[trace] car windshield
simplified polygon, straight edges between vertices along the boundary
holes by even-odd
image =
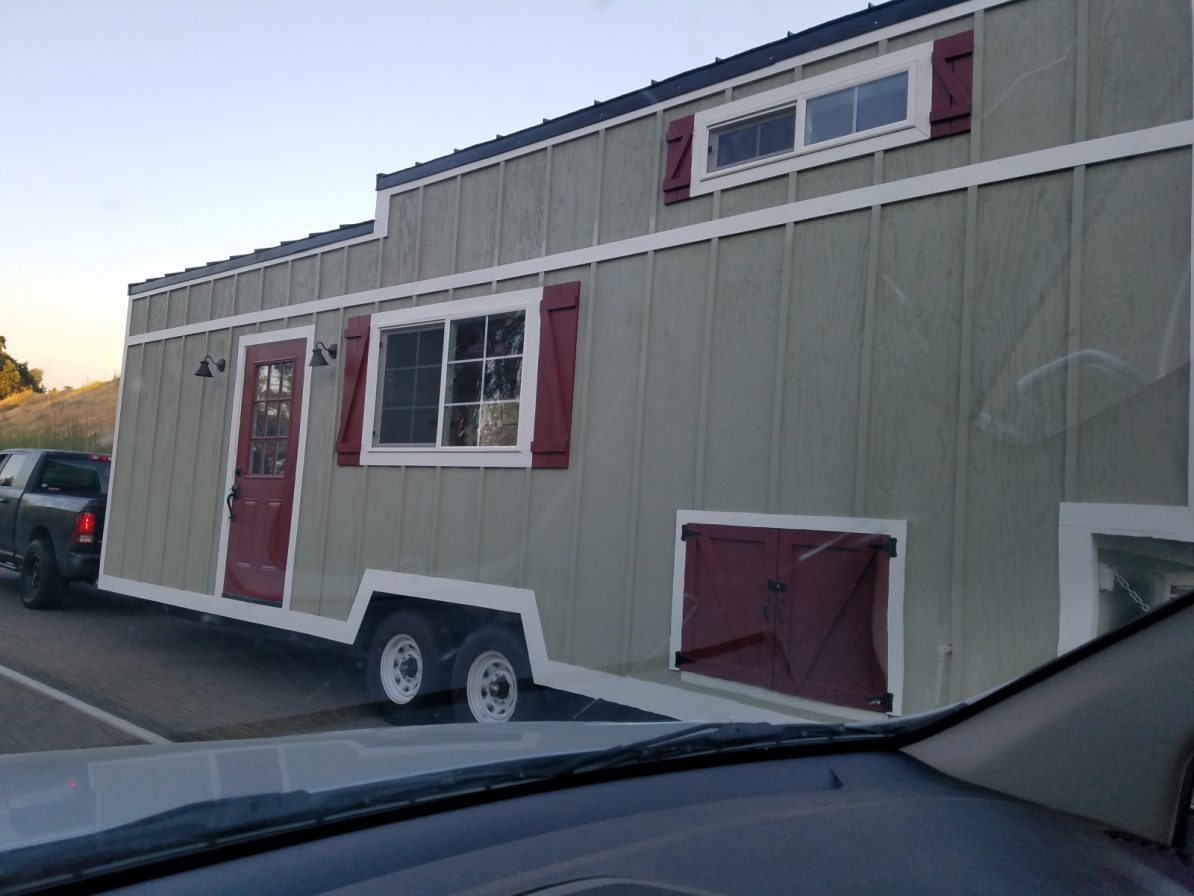
[[[0,851],[17,850],[138,823],[194,822],[168,813],[215,805],[246,827],[265,823],[254,795],[279,795],[277,818],[335,814],[339,790],[385,786],[384,799],[415,800],[479,785],[469,774],[491,763],[521,781],[667,758],[895,737],[1194,592],[1191,412],[1192,12],[1185,0],[996,0],[712,4],[351,4],[109,8],[72,0],[12,10],[0,62],[0,98],[9,123],[0,330]]]

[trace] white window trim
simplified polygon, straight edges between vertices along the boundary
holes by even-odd
[[[1058,656],[1097,638],[1099,631],[1098,553],[1095,544],[1095,535],[1104,535],[1155,538],[1194,543],[1194,508],[1177,506],[1077,503],[1060,503],[1059,514],[1059,609]]]
[[[695,196],[787,173],[925,140],[930,137],[931,77],[932,41],[696,113],[694,119],[690,195]],[[908,72],[909,117],[902,121],[808,146],[803,145],[806,101],[819,96],[904,71]],[[796,109],[796,148],[790,152],[755,160],[718,170],[710,169],[710,137],[712,132],[734,123],[794,105]]]
[[[907,545],[907,521],[894,520],[709,511],[679,510],[676,515],[670,641],[668,660],[670,669],[680,672],[681,681],[732,694],[761,699],[793,709],[857,719],[883,718],[883,714],[832,705],[680,670],[675,663],[675,654],[681,650],[684,588],[685,545],[680,536],[684,524],[709,524],[763,528],[843,532],[887,535],[898,540],[897,556],[890,561],[888,572],[887,619],[888,645],[888,690],[893,696],[893,715],[901,715],[904,686],[904,631],[903,614]]]
[[[542,297],[542,288],[535,288],[377,313],[371,317],[367,363],[368,367],[361,438],[361,465],[393,466],[484,467],[529,468],[532,464],[530,447],[536,407],[540,329],[539,303]],[[404,447],[375,445],[373,435],[380,376],[381,333],[385,330],[424,323],[443,322],[517,310],[525,311],[522,384],[517,445],[507,447]]]

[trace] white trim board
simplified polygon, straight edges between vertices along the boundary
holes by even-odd
[[[906,573],[907,522],[902,520],[687,510],[678,510],[675,525],[669,649],[669,668],[675,670],[675,654],[680,651],[683,620],[685,545],[680,536],[683,525],[704,523],[730,526],[878,534],[888,535],[898,540],[897,556],[891,560],[888,572],[887,619],[888,643],[888,689],[893,695],[893,715],[901,715],[904,686],[904,628],[903,615]],[[815,713],[854,714],[854,710],[831,707],[819,702],[782,695],[779,700],[798,710]],[[767,693],[761,689],[730,682],[716,681],[721,691],[751,696]],[[699,675],[700,682],[707,685],[717,680]],[[871,719],[881,716],[864,712],[858,718]]]
[[[576,250],[486,268],[252,312],[127,337],[125,345],[136,345],[216,330],[302,316],[395,299],[475,286],[573,268],[833,215],[1072,168],[1194,145],[1194,119],[1141,130],[969,165],[773,207]]]
[[[690,720],[797,722],[807,720],[795,714],[761,707],[676,686],[602,672],[549,659],[534,592],[527,589],[372,569],[364,570],[347,620],[338,620],[290,610],[102,575],[98,587],[138,598],[348,644],[354,643],[373,593],[408,596],[517,614],[520,618],[535,683],[669,717]]]
[[[299,359],[302,364],[310,354],[315,340],[315,326],[307,326],[243,335],[236,346],[237,356],[236,368],[229,373],[235,377],[230,419],[226,421],[229,427],[227,460],[223,495],[227,494],[235,482],[236,452],[241,414],[241,408],[246,370],[245,360],[248,347],[298,339],[305,341],[304,355]],[[297,436],[298,442],[287,561],[284,582],[282,609],[289,609],[290,605],[297,540],[304,466],[307,442],[306,437],[309,415],[311,391],[308,372],[304,377],[301,417]],[[225,577],[230,522],[227,514],[221,509],[221,525],[215,579],[211,596],[226,602],[230,600],[221,596]]]

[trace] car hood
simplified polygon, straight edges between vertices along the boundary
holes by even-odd
[[[261,739],[105,748],[0,757],[0,851],[101,831],[200,802],[299,791],[315,793],[521,759],[574,755],[621,746],[684,729],[690,723],[617,723],[539,722],[496,725],[463,724],[373,729]]]

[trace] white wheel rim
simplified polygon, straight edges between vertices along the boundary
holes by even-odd
[[[381,682],[386,695],[391,702],[398,704],[407,704],[418,696],[421,688],[423,675],[423,659],[417,642],[407,634],[399,634],[390,639],[383,650],[380,661]]]
[[[509,720],[513,715],[518,699],[517,679],[511,664],[504,655],[496,651],[486,651],[479,655],[471,664],[467,675],[466,690],[468,705],[473,717],[480,722],[500,722]]]

